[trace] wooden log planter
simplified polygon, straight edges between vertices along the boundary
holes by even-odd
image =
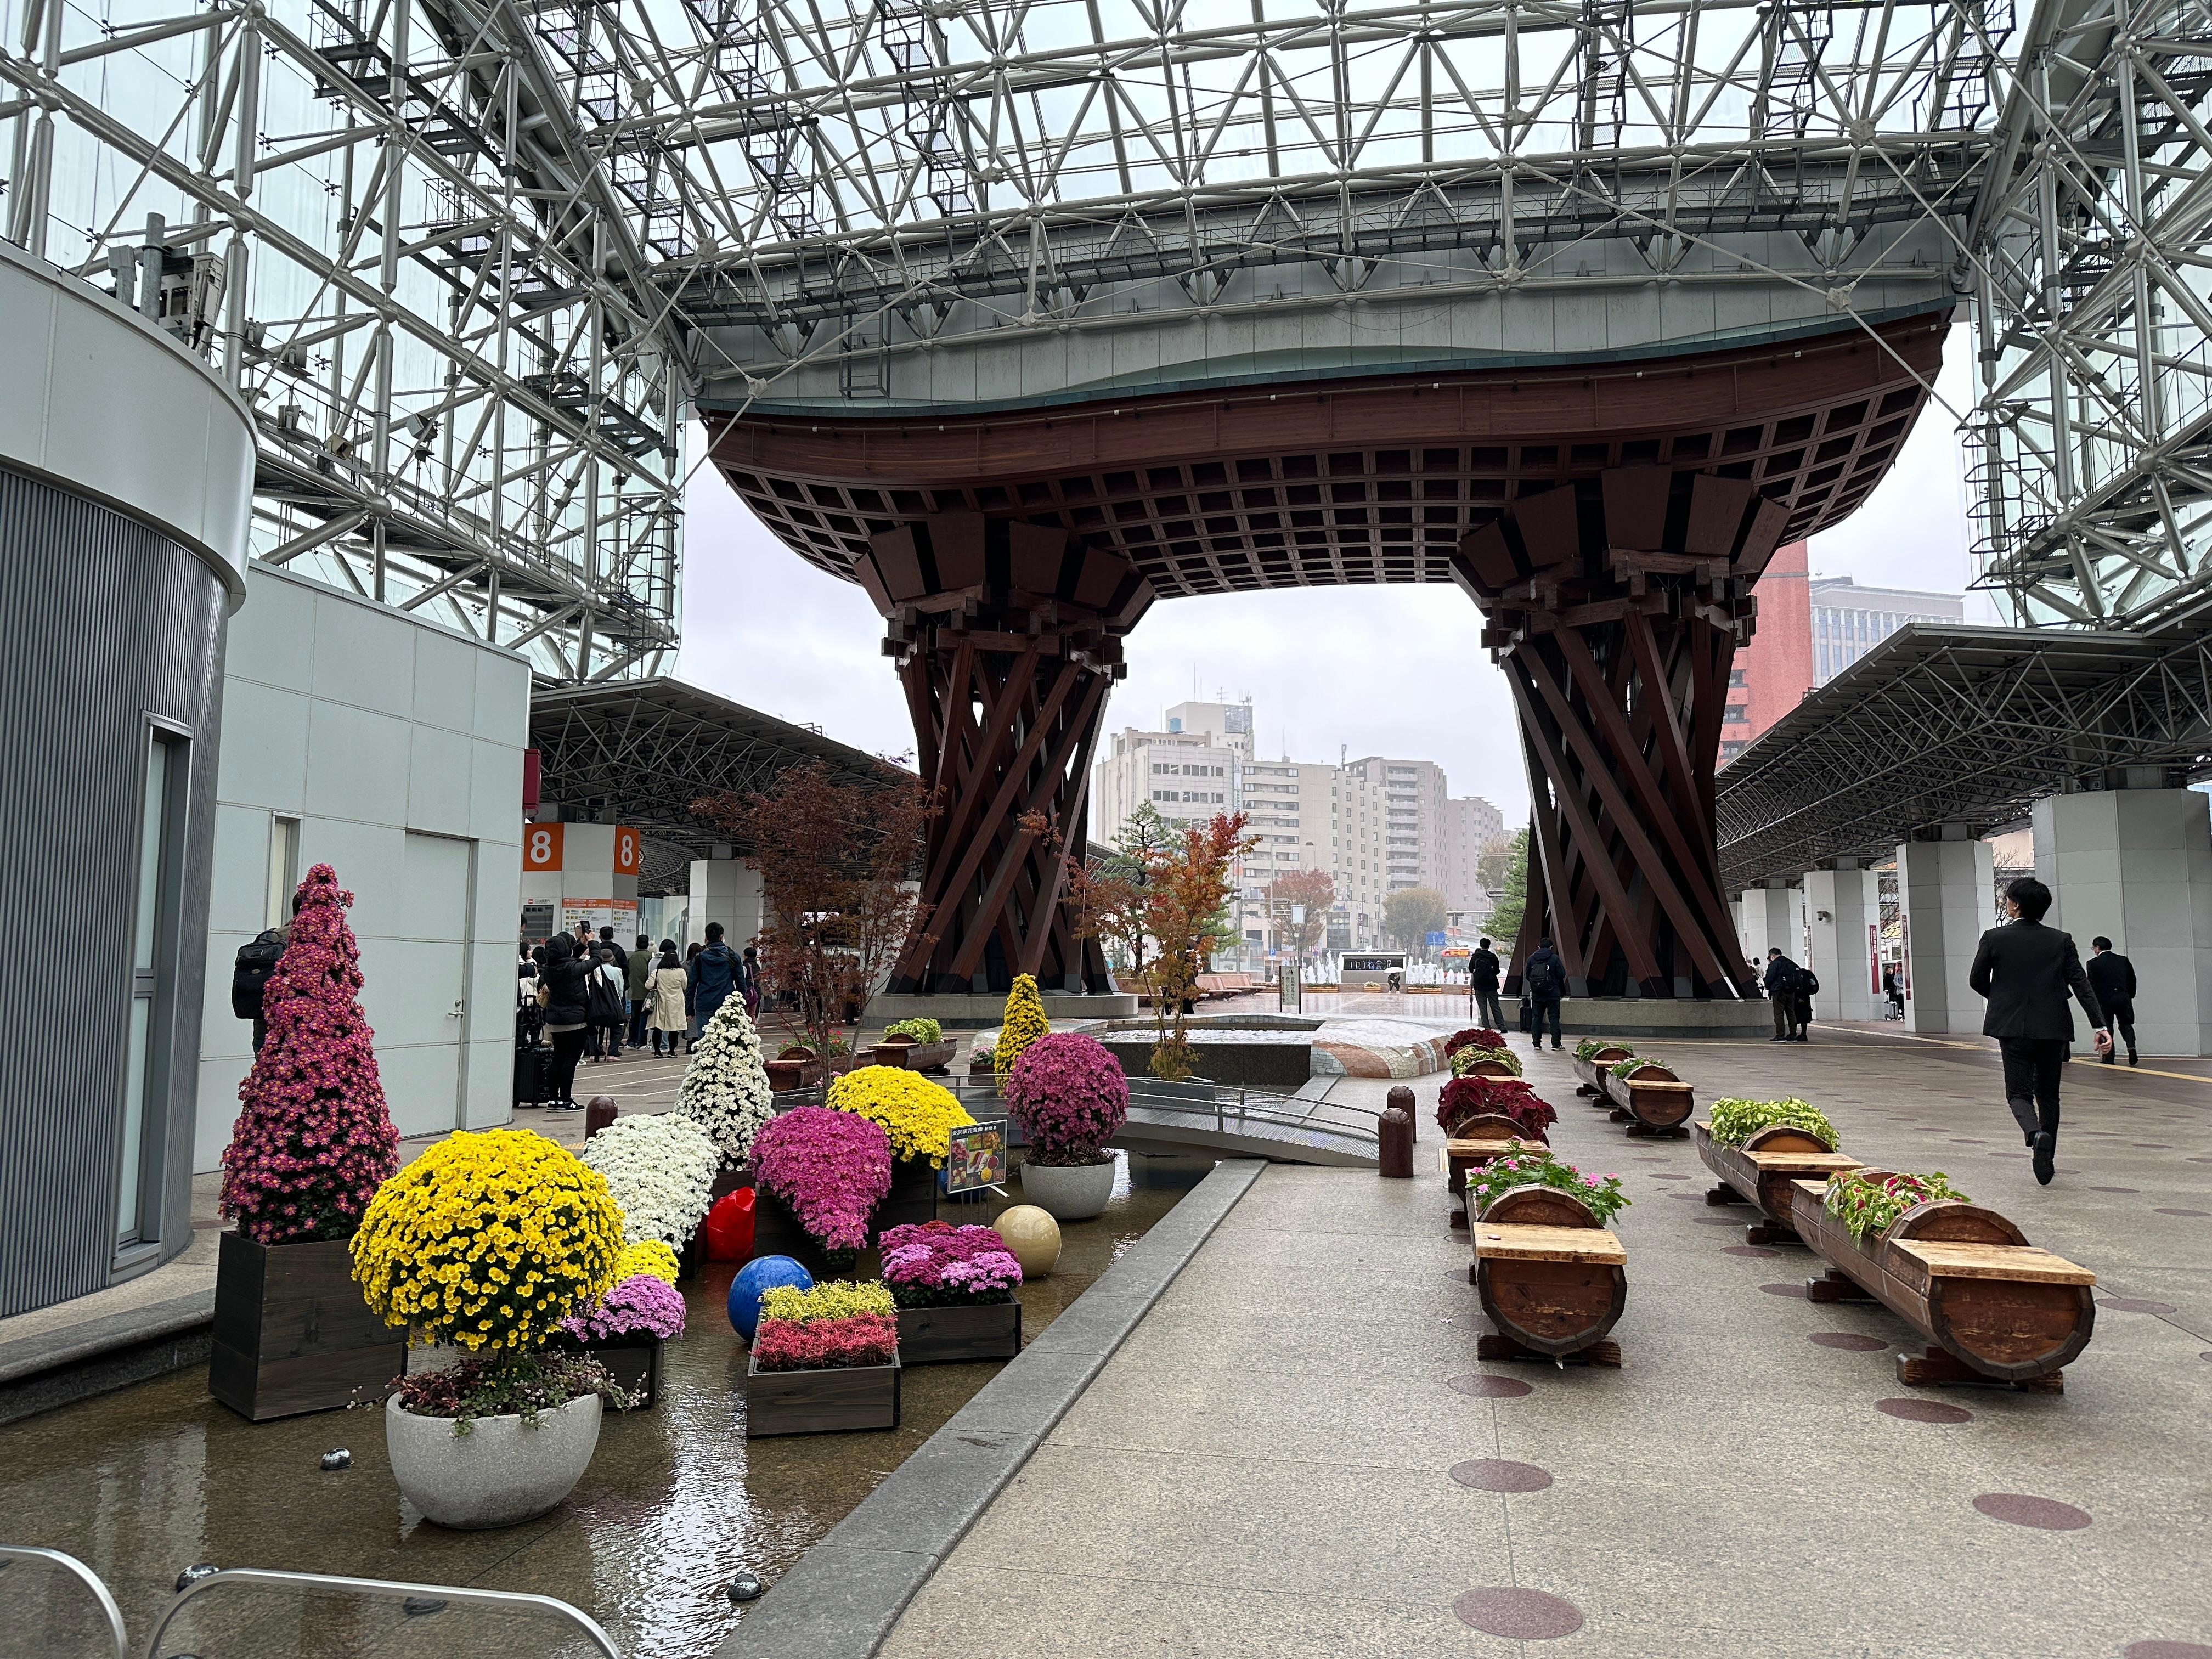
[[[1577,1094],[1591,1099],[1593,1104],[1609,1106],[1603,1085],[1607,1067],[1632,1056],[1632,1050],[1620,1044],[1610,1044],[1599,1048],[1588,1058],[1577,1054],[1571,1060],[1572,1070],[1580,1080]]]
[[[1688,1136],[1686,1122],[1695,1108],[1692,1087],[1663,1066],[1647,1061],[1625,1079],[1607,1073],[1601,1073],[1604,1097],[1612,1103],[1611,1121],[1625,1124],[1631,1137],[1680,1139]]]
[[[1898,1354],[1896,1375],[1905,1384],[1996,1383],[2034,1391],[2063,1392],[2063,1368],[2087,1347],[2094,1327],[2093,1272],[2029,1244],[2017,1225],[1991,1209],[1954,1200],[1935,1200],[1906,1209],[1880,1237],[1862,1243],[1823,1206],[1825,1182],[1801,1180],[1791,1183],[1791,1223],[1802,1240],[1832,1265],[1827,1274],[1807,1281],[1809,1301],[1878,1300],[1933,1343],[1923,1355]]]
[[[1626,1306],[1626,1250],[1578,1196],[1555,1188],[1531,1184],[1503,1193],[1470,1222],[1470,1275],[1494,1331],[1477,1338],[1477,1357],[1487,1360],[1538,1358],[1620,1366],[1621,1351],[1607,1337]]]
[[[1021,1304],[1016,1300],[1002,1304],[951,1305],[900,1309],[897,1315],[899,1352],[902,1364],[954,1363],[1012,1358],[1019,1353],[1021,1344]]]
[[[1747,1204],[1759,1211],[1762,1219],[1747,1225],[1747,1243],[1802,1243],[1792,1222],[1794,1184],[1802,1178],[1826,1179],[1828,1175],[1861,1168],[1860,1161],[1828,1149],[1817,1135],[1791,1125],[1772,1123],[1753,1133],[1739,1148],[1714,1139],[1709,1121],[1692,1126],[1697,1152],[1720,1182],[1705,1194],[1707,1205]]]
[[[946,1040],[931,1043],[887,1040],[874,1046],[870,1052],[871,1063],[890,1066],[926,1073],[942,1073],[957,1055],[957,1042]]]
[[[749,1361],[745,1431],[748,1437],[897,1428],[900,1421],[900,1356],[895,1352],[888,1365],[793,1370],[760,1370],[757,1359]]]
[[[1440,1155],[1449,1206],[1449,1224],[1455,1231],[1462,1231],[1469,1224],[1464,1200],[1466,1172],[1471,1168],[1485,1165],[1504,1153],[1513,1140],[1540,1146],[1547,1144],[1542,1133],[1525,1134],[1510,1118],[1500,1114],[1479,1114],[1459,1120]]]
[[[1455,1074],[1498,1079],[1514,1079],[1517,1075],[1510,1066],[1501,1060],[1487,1059],[1473,1062],[1462,1072]]]

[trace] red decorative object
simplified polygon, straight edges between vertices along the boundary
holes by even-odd
[[[708,1259],[714,1261],[745,1261],[751,1256],[754,1237],[755,1189],[747,1186],[721,1197],[710,1207],[703,1226]]]
[[[264,992],[264,1042],[239,1092],[244,1106],[222,1157],[222,1214],[238,1220],[241,1232],[263,1246],[349,1237],[379,1186],[398,1170],[397,1131],[389,1116],[368,1028],[357,997],[363,982],[356,941],[343,916],[354,896],[339,887],[332,866],[319,862],[302,881],[285,949]]]

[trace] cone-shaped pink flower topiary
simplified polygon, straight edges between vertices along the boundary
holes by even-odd
[[[264,1246],[341,1238],[352,1235],[380,1184],[398,1170],[397,1132],[388,1113],[368,1026],[357,998],[362,981],[357,943],[343,915],[354,896],[338,886],[332,867],[318,863],[302,882],[285,950],[264,992],[264,1042],[239,1092],[244,1106],[222,1158],[222,1214],[237,1220],[242,1232]]]

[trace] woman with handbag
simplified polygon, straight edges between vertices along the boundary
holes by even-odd
[[[662,1054],[664,1036],[668,1055],[677,1054],[678,1040],[684,1038],[690,1024],[685,1006],[689,980],[672,939],[664,939],[649,975],[649,1020],[654,1054]]]

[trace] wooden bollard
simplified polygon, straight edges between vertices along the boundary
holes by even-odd
[[[1377,1125],[1378,1173],[1382,1178],[1413,1178],[1413,1127],[1411,1114],[1401,1106],[1393,1103],[1382,1114]]]
[[[1405,1112],[1413,1126],[1410,1134],[1413,1140],[1417,1143],[1419,1119],[1414,1095],[1410,1088],[1401,1085],[1394,1086],[1386,1096],[1386,1109],[1395,1107]]]
[[[618,1115],[617,1104],[612,1097],[603,1094],[592,1097],[586,1105],[584,1127],[586,1140],[615,1122]]]

